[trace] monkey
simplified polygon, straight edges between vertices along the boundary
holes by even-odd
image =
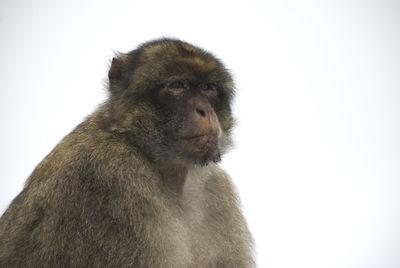
[[[241,210],[237,193],[229,176],[219,165],[221,158],[232,146],[232,130],[235,124],[231,108],[235,88],[233,79],[229,71],[217,57],[201,48],[178,39],[163,38],[143,43],[129,53],[117,53],[111,62],[108,74],[108,98],[90,115],[69,134],[39,163],[25,183],[23,189],[11,203],[0,219],[0,267],[159,267],[163,268],[192,267],[254,267],[253,240]]]

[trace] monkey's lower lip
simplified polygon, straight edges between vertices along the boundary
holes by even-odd
[[[202,139],[210,139],[214,138],[214,135],[207,134],[203,134],[201,135],[197,135],[191,136],[181,137],[180,140],[187,140]]]
[[[206,136],[204,135],[199,135],[195,136],[183,137],[179,138],[182,140],[191,140],[200,138]]]

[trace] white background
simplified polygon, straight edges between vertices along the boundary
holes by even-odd
[[[232,70],[238,91],[234,109],[238,122],[235,134],[236,146],[223,160],[223,165],[233,178],[240,194],[245,215],[256,242],[258,267],[280,268],[289,267],[400,268],[400,145],[399,141],[400,111],[400,5],[395,1],[162,1],[4,1],[0,3],[0,212],[4,211],[13,198],[21,191],[24,182],[34,168],[56,144],[105,99],[104,81],[113,51],[127,52],[145,41],[160,37],[175,37],[188,41],[215,53]]]

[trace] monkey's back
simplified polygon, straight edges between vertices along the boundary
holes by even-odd
[[[128,226],[129,218],[123,211],[129,209],[129,203],[134,201],[138,191],[134,187],[134,182],[129,186],[129,178],[136,177],[135,170],[140,173],[141,164],[134,151],[130,151],[114,137],[94,128],[92,121],[88,120],[76,128],[72,133],[65,137],[47,157],[38,165],[25,184],[24,189],[13,201],[0,220],[0,267],[48,267],[79,266],[126,265],[127,260],[123,258],[112,258],[118,249],[118,254],[130,258],[132,249],[138,248],[136,239],[131,235],[137,232],[138,226]],[[115,245],[115,241],[120,242],[119,246]],[[125,200],[128,195],[132,196]]]

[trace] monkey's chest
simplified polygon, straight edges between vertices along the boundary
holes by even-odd
[[[172,212],[175,224],[175,231],[169,235],[176,235],[182,243],[177,245],[180,249],[182,256],[186,256],[188,263],[188,267],[214,267],[222,251],[223,238],[216,227],[218,224],[214,221],[216,220],[209,217],[204,207],[203,201],[198,199],[193,198],[189,200],[178,210],[174,208]]]

